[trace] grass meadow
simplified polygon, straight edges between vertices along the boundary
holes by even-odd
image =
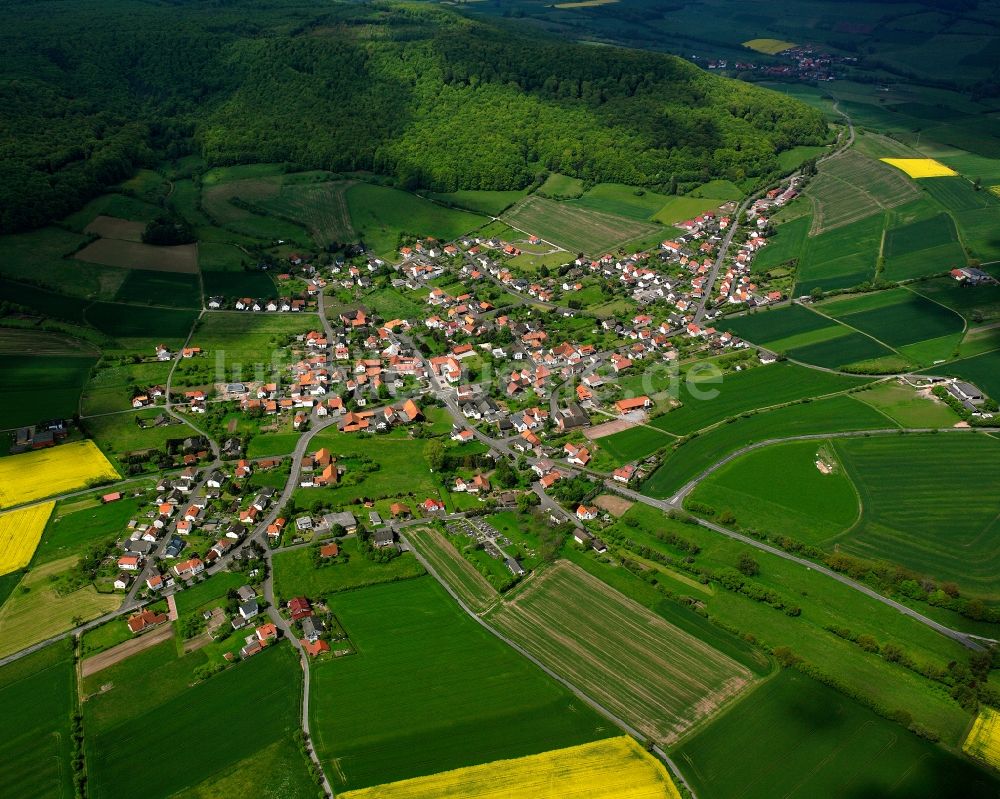
[[[101,710],[95,713],[90,707],[95,697],[84,704],[89,794],[96,799],[143,794],[149,797],[169,797],[212,780],[214,775],[230,777],[231,768],[291,736],[298,728],[302,683],[297,655],[290,645],[279,644],[190,688],[191,672],[173,674],[168,687],[157,683],[158,671],[136,671],[139,657],[143,664],[170,663],[171,642],[166,642],[92,676],[102,684],[110,681],[114,687],[101,697]],[[135,751],[154,751],[164,739],[171,742],[174,756],[150,758],[140,770],[133,767]],[[310,784],[304,758],[289,761],[298,790]],[[118,679],[125,682],[132,696],[145,691],[149,696],[138,702],[123,703],[118,691]],[[263,793],[267,785],[280,782],[284,774],[259,773],[254,789]],[[157,660],[146,656],[156,652]],[[214,740],[218,745],[205,745]]]
[[[738,795],[747,799],[770,799],[776,796],[799,799],[823,796],[858,797],[896,797],[903,799],[935,799],[942,796],[993,797],[1000,788],[995,776],[885,720],[840,693],[796,671],[784,671],[755,690],[739,704],[671,753],[700,798],[721,799]]]
[[[437,201],[476,213],[491,216],[498,216],[509,207],[527,195],[525,190],[499,191],[473,190],[460,190],[455,192],[443,193],[429,192],[427,196]]]
[[[932,396],[918,394],[912,387],[899,382],[882,382],[852,396],[857,399],[870,405],[893,419],[903,427],[914,428],[949,428],[959,421],[958,415],[945,403]]]
[[[73,653],[71,641],[62,641],[0,668],[0,701],[4,709],[0,717],[0,761],[6,763],[2,795],[10,797],[31,797],[35,799],[62,799],[73,794],[71,763],[72,751],[70,718],[75,708]]]
[[[357,650],[358,654],[317,664],[312,673],[311,728],[314,743],[337,793],[509,758],[514,758],[609,737],[619,731],[574,696],[469,618],[430,576],[336,594],[329,604]]]

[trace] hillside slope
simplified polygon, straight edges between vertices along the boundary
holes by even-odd
[[[787,97],[709,75],[680,59],[635,51],[564,44],[493,23],[476,22],[439,7],[384,3],[356,4],[295,0],[203,3],[112,0],[105,2],[27,0],[4,3],[0,45],[0,135],[9,143],[0,152],[0,230],[24,229],[64,215],[103,187],[126,177],[136,165],[198,152],[212,165],[267,161],[338,170],[371,169],[396,176],[404,186],[438,190],[522,188],[543,168],[592,180],[656,186],[672,180],[757,177],[777,170],[776,151],[823,139],[826,129],[818,113]]]

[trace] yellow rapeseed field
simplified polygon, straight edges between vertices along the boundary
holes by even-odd
[[[1000,713],[983,705],[963,746],[963,750],[970,755],[1000,770]]]
[[[0,514],[0,576],[24,567],[29,563],[55,504],[53,501]]]
[[[742,43],[744,46],[761,53],[772,55],[797,47],[796,43],[770,38],[759,38],[751,40]]]
[[[647,753],[630,737],[622,736],[540,754],[474,766],[348,792],[340,795],[342,799],[522,799],[527,796],[533,799],[680,799],[680,795],[669,774],[660,761]]]
[[[96,446],[90,440],[66,444],[46,449],[0,458],[0,508],[37,500],[85,487],[90,480],[98,479],[119,478],[118,473]]]
[[[915,179],[936,177],[953,176],[958,175],[955,171],[943,164],[933,159],[927,158],[882,158],[881,161],[897,168],[904,172],[910,177]]]

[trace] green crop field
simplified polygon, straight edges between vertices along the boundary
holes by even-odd
[[[726,319],[720,322],[720,327],[758,345],[773,347],[779,350],[785,348],[778,343],[788,340],[795,340],[803,334],[814,333],[828,328],[836,330],[838,326],[833,322],[801,305],[794,304],[775,309],[767,310]]]
[[[460,190],[455,192],[443,193],[428,192],[427,196],[438,201],[477,213],[492,216],[498,216],[506,209],[525,196],[527,190],[499,191],[471,190]]]
[[[114,503],[102,504],[99,499],[101,492],[85,497],[58,501],[36,550],[33,562],[35,566],[77,554],[99,541],[106,540],[122,535],[129,520],[138,516],[145,500],[128,497]]]
[[[944,212],[935,216],[886,230],[884,254],[886,259],[884,275],[887,280],[905,280],[939,273],[966,265],[966,257],[957,235],[952,217]]]
[[[430,576],[336,594],[329,603],[357,650],[357,654],[318,664],[312,672],[311,729],[317,751],[337,792],[573,745],[618,734],[616,728],[526,660],[470,619]]]
[[[243,297],[248,297],[256,299],[267,299],[276,295],[274,282],[268,273],[257,271],[240,271],[236,272],[214,271],[207,271],[202,274],[204,286],[205,298],[216,295],[232,299]]]
[[[983,189],[976,191],[971,183],[965,177],[940,177],[921,181],[921,187],[945,208],[950,211],[955,212],[959,220],[964,212],[990,207],[1000,210],[1000,201],[987,190]]]
[[[0,353],[0,373],[4,374],[0,386],[0,429],[17,427],[53,418],[70,418],[78,412],[80,396],[91,369],[96,360],[93,355],[14,355]]]
[[[1000,350],[995,349],[985,353],[946,364],[937,365],[923,371],[930,374],[954,376],[973,383],[993,399],[1000,399]]]
[[[997,576],[1000,553],[995,541],[1000,509],[1000,442],[991,437],[966,433],[878,437],[834,441],[837,454],[858,490],[864,510],[858,525],[834,540],[842,550],[869,558],[893,561],[939,580],[952,580],[977,594],[993,598],[1000,596],[1000,581]]]
[[[116,295],[115,301],[125,303],[168,306],[182,308],[201,308],[201,291],[198,275],[191,274],[133,269],[129,271],[128,276]]]
[[[35,799],[59,799],[73,795],[71,764],[72,750],[70,718],[75,708],[73,652],[70,641],[61,641],[40,651],[0,668],[0,701],[4,709],[0,717],[0,760],[6,765],[1,795],[8,797],[31,797]]]
[[[87,308],[85,314],[87,322],[106,335],[119,339],[154,339],[169,344],[173,342],[178,345],[186,338],[198,314],[193,310],[180,310],[101,302],[97,302]]]
[[[74,322],[84,322],[83,312],[88,302],[79,298],[57,293],[26,284],[0,278],[0,295],[7,300],[49,317]]]
[[[811,224],[811,216],[805,215],[778,226],[773,236],[768,239],[768,245],[754,257],[752,268],[755,273],[764,272],[771,268],[793,261],[799,261]]]
[[[908,286],[911,290],[953,309],[969,321],[973,325],[1000,319],[1000,285],[966,286],[948,276],[919,282]]]
[[[503,221],[574,253],[583,252],[592,255],[600,255],[634,239],[655,234],[656,226],[643,222],[586,208],[572,202],[558,202],[531,195],[503,214]]]
[[[800,260],[795,291],[796,296],[806,295],[815,288],[829,290],[853,287],[874,277],[875,266],[885,220],[885,213],[878,212],[865,218],[806,239]]]
[[[183,423],[160,426],[140,427],[136,420],[142,419],[148,421],[153,419],[162,412],[156,409],[147,409],[133,413],[112,414],[90,417],[82,421],[83,427],[99,448],[112,460],[119,459],[128,453],[152,449],[164,449],[167,441],[171,439],[182,439],[192,434],[192,429]]]
[[[656,221],[668,226],[690,219],[707,211],[714,211],[727,200],[709,196],[704,197],[694,196],[672,196],[653,217]],[[663,231],[665,239],[677,233],[669,229]]]
[[[655,192],[621,184],[604,183],[596,185],[585,193],[583,197],[573,203],[576,206],[587,208],[641,221],[645,221],[656,214],[672,199],[669,195],[663,195]]]
[[[815,440],[777,444],[752,451],[714,472],[701,482],[690,496],[691,502],[731,511],[741,525],[767,530],[770,534],[787,536],[810,543],[841,533],[855,523],[859,514],[859,500],[851,481],[837,464],[833,462],[833,473],[823,474],[816,465],[817,460],[831,461],[829,441]]]
[[[414,320],[422,314],[427,306],[411,296],[407,295],[392,287],[385,287],[366,294],[364,301],[365,306],[385,320],[402,319]]]
[[[695,477],[730,453],[750,444],[780,436],[828,433],[855,430],[894,428],[895,424],[873,408],[850,397],[842,396],[777,409],[742,418],[691,439],[667,454],[663,464],[643,485],[642,492],[660,498],[669,497],[691,479]]]
[[[445,580],[468,607],[477,612],[483,611],[498,598],[496,590],[454,546],[440,533],[429,528],[419,528],[407,531],[406,536],[429,563],[440,578]]]
[[[89,708],[95,697],[84,705],[89,786],[89,795],[95,798],[140,795],[166,798],[229,771],[230,767],[288,737],[298,728],[302,680],[297,657],[291,645],[281,644],[191,687],[174,677],[173,691],[145,684],[156,679],[157,671],[135,673],[132,662],[154,651],[162,661],[168,653],[161,644],[122,663],[130,665],[124,672],[107,669],[92,676],[103,682],[111,681],[115,688],[98,698],[112,697],[119,689],[116,679],[127,679],[129,692],[134,694],[135,682],[153,696],[110,710],[103,700],[101,713]],[[153,758],[140,769],[134,767],[133,754],[137,751],[154,751],[161,741],[170,741],[174,756]],[[300,787],[307,783],[305,759],[299,758],[294,782]],[[261,774],[264,783],[279,784],[281,775]],[[205,745],[214,740],[220,745]]]
[[[377,563],[368,559],[360,552],[356,539],[348,539],[343,542],[341,548],[341,559],[346,558],[346,562],[325,563],[318,568],[314,566],[312,553],[308,547],[287,552],[277,551],[273,557],[274,578],[276,595],[286,600],[301,595],[314,599],[322,598],[334,593],[380,583],[409,579],[425,574],[425,570],[410,553],[404,553],[386,563]]]
[[[652,421],[653,426],[678,435],[684,435],[750,410],[773,406],[808,397],[815,397],[851,389],[865,383],[865,379],[847,377],[818,371],[788,363],[779,363],[722,376],[717,382],[700,383],[691,379],[682,381],[679,397],[683,405]],[[715,392],[717,396],[701,399],[695,395],[702,392]]]
[[[936,799],[947,795],[986,799],[997,794],[1000,784],[994,775],[913,735],[834,690],[794,670],[783,671],[747,696],[742,702],[671,753],[700,798],[721,799],[738,796],[750,799],[833,797],[897,797],[901,799]]]
[[[892,351],[867,335],[852,332],[834,339],[787,349],[786,353],[789,358],[826,368],[837,368],[893,355]]]
[[[277,193],[257,199],[253,204],[280,218],[297,222],[306,228],[317,246],[324,248],[335,242],[342,244],[356,239],[346,198],[346,193],[354,181],[345,181],[310,183],[300,183],[286,180]]]
[[[548,666],[644,734],[664,743],[673,743],[682,732],[732,699],[753,679],[747,668],[649,611],[568,561],[559,561],[487,616],[490,622]]]
[[[862,298],[855,298],[817,305],[817,309],[853,327],[894,348],[927,340],[950,336],[956,344],[964,329],[964,322],[960,316],[939,304],[904,289],[897,289],[872,295]],[[872,302],[878,303],[876,307],[871,306]],[[862,301],[870,302],[867,306]]]
[[[483,216],[460,210],[447,208],[415,195],[396,189],[358,182],[347,190],[346,196],[353,228],[369,248],[380,256],[393,257],[397,253],[399,235],[403,233],[423,237],[432,237],[445,241],[452,240],[481,226],[487,221]]]
[[[149,361],[137,364],[122,364],[114,362],[99,367],[96,372],[86,383],[83,390],[82,411],[85,415],[102,413],[130,408],[133,395],[154,385],[165,385],[172,364],[170,362]]]

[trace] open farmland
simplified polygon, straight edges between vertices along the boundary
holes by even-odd
[[[535,196],[529,196],[502,215],[505,222],[574,253],[583,252],[593,255],[600,255],[634,239],[654,234],[658,228],[650,224],[578,206],[574,203],[561,203]]]
[[[73,795],[71,762],[72,752],[70,717],[75,707],[73,654],[71,642],[63,641],[3,667],[0,671],[0,703],[4,709],[0,716],[0,762],[5,763],[2,795],[8,797],[30,797],[34,799],[62,799]]]
[[[982,706],[963,746],[963,751],[977,759],[996,769],[1000,769],[1000,713],[987,706]]]
[[[0,513],[0,575],[21,569],[30,563],[55,503],[48,502],[38,504],[22,509]]]
[[[102,238],[141,242],[146,225],[142,222],[138,222],[102,214],[97,216],[84,228],[84,232],[96,235]]]
[[[183,308],[201,308],[201,289],[198,274],[142,270],[131,270],[115,297],[116,302],[167,306]]]
[[[770,534],[787,536],[808,543],[835,536],[853,525],[859,517],[859,500],[851,481],[829,453],[829,442],[820,440],[781,443],[751,451],[713,473],[698,485],[689,498],[700,505],[726,509],[732,513],[740,525],[767,530]],[[815,464],[820,460],[832,467],[832,473],[823,474]]]
[[[460,190],[453,192],[428,192],[427,196],[442,203],[489,216],[497,216],[526,195],[527,190],[494,191],[486,190]]]
[[[908,385],[898,381],[882,382],[852,396],[857,399],[881,411],[904,427],[917,428],[944,428],[951,427],[960,420],[952,408],[926,391],[918,392]]]
[[[953,169],[931,158],[882,158],[881,161],[900,170],[913,179],[948,177],[958,175]]]
[[[878,213],[882,210],[899,206],[920,196],[918,186],[894,168],[861,154],[858,150],[852,149],[826,161],[820,166],[818,176],[808,186],[805,192],[812,200],[814,209],[812,233],[815,235],[844,226]]]
[[[618,731],[601,716],[469,618],[430,576],[338,594],[329,603],[357,650],[357,654],[320,663],[312,669],[310,712],[312,737],[318,753],[337,792],[362,788],[575,745],[615,735]],[[391,675],[392,690],[386,690],[387,675]]]
[[[736,795],[748,799],[811,799],[815,797],[895,797],[899,799],[937,799],[948,795],[980,799],[995,796],[1000,788],[995,777],[880,717],[840,693],[794,670],[783,671],[747,696],[742,702],[682,745],[672,754],[701,799],[727,799]]]
[[[81,391],[96,357],[88,352],[29,355],[3,351],[0,355],[0,372],[3,376],[0,386],[0,428],[12,428],[54,418],[70,418],[78,412]],[[24,352],[30,351],[30,346],[25,342]],[[36,334],[43,341],[43,334]]]
[[[748,669],[609,587],[571,563],[562,560],[529,583],[488,617],[490,622],[556,672],[645,735],[659,742],[672,743],[688,728],[726,703],[753,679]]]
[[[155,343],[164,342],[178,347],[187,336],[199,313],[193,309],[186,310],[151,307],[113,303],[97,302],[88,307],[85,314],[87,322],[106,335],[119,339],[139,339],[148,344],[151,350]]]
[[[527,796],[543,799],[679,799],[680,795],[661,762],[643,750],[631,737],[618,737],[515,759],[495,762],[345,793],[341,799],[508,799],[513,796]]]
[[[969,381],[984,391],[991,398],[1000,399],[1000,350],[995,349],[975,356],[951,362],[946,364],[936,365],[923,371],[928,374],[954,376]]]
[[[952,309],[970,321],[970,327],[980,323],[987,323],[1000,319],[1000,286],[991,284],[973,287],[964,286],[950,277],[940,277],[909,285],[910,289]]]
[[[864,218],[807,238],[803,247],[796,279],[794,294],[798,296],[808,295],[815,287],[825,291],[853,287],[874,277],[878,251],[885,223],[885,213],[879,212]]]
[[[406,531],[407,539],[415,544],[419,552],[429,563],[440,578],[444,580],[469,608],[480,613],[499,598],[496,590],[451,543],[440,533],[428,527]]]
[[[996,539],[1000,508],[1000,443],[992,437],[967,433],[941,435],[890,436],[839,440],[832,442],[838,458],[859,492],[863,509],[860,521],[849,531],[833,540],[842,551],[872,559],[892,561],[938,580],[953,580],[966,590],[992,599],[1000,596],[1000,550]],[[947,490],[942,490],[941,475],[947,474]]]
[[[946,213],[940,213],[935,216],[888,229],[885,235],[884,251],[885,259],[885,279],[896,281],[926,276],[947,271],[954,268],[965,266],[966,257],[959,240],[952,217]]]
[[[39,568],[34,568],[21,579],[18,590],[0,607],[0,658],[75,627],[80,619],[87,621],[117,608],[121,602],[121,595],[99,594],[91,584],[70,593],[60,594],[52,584],[52,579],[73,568],[78,558],[72,555],[64,559],[50,562]]]
[[[215,775],[228,774],[230,767],[291,736],[299,727],[299,707],[302,681],[297,656],[289,644],[280,644],[191,687],[183,683],[179,694],[121,709],[117,717],[86,715],[89,796],[96,798],[143,795],[154,799],[182,794],[190,787],[210,780]],[[177,756],[156,758],[136,770],[133,756],[136,751],[153,751],[163,740],[170,740]],[[291,774],[299,792],[308,784],[305,760],[300,756]],[[281,775],[259,774],[255,786],[263,796],[266,785],[280,783]],[[104,682],[116,679],[106,669],[90,678]],[[139,673],[131,676],[140,686],[154,675]],[[226,742],[218,746],[205,745],[206,741]],[[161,653],[155,647],[142,654]]]
[[[642,486],[643,493],[659,498],[670,497],[689,481],[731,453],[743,447],[780,436],[809,435],[855,430],[890,429],[898,426],[884,415],[867,405],[848,396],[838,396],[809,403],[790,406],[756,414],[719,427],[689,440],[667,453],[663,463]]]
[[[770,55],[774,55],[793,48],[797,46],[795,43],[772,38],[758,38],[743,42],[743,46],[760,53]]]
[[[293,220],[303,225],[319,247],[324,248],[333,243],[348,243],[356,238],[345,194],[354,181],[323,182],[319,183],[298,183],[286,181],[277,193],[259,199],[255,204],[281,218]]]
[[[765,272],[770,268],[777,267],[791,261],[799,262],[811,223],[811,218],[808,214],[778,226],[773,236],[768,239],[768,245],[753,258],[752,265],[752,272],[757,273]]]
[[[574,206],[600,211],[639,221],[646,221],[656,214],[671,200],[672,196],[621,184],[601,183],[592,187],[579,199],[573,202]]]
[[[138,242],[103,238],[95,241],[75,254],[75,258],[82,261],[126,269],[141,269],[167,272],[198,273],[197,244],[169,246],[156,246]]]
[[[43,450],[33,451],[0,459],[0,508],[30,502],[85,487],[89,482],[117,479],[119,476],[104,456],[91,441],[80,441]]]

